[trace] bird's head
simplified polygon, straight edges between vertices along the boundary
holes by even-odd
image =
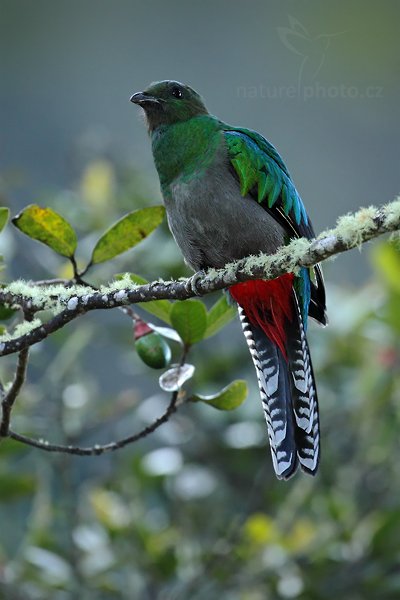
[[[200,96],[190,87],[176,81],[168,80],[151,84],[145,91],[133,94],[129,100],[134,103],[139,105],[144,109],[150,133],[158,128],[157,127],[185,121],[202,114],[209,114]]]

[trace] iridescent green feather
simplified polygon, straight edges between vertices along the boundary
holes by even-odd
[[[239,178],[241,189],[241,195],[246,196],[251,189],[258,184],[259,172],[257,166],[257,158],[252,151],[253,149],[245,144],[241,143],[239,139],[234,138],[230,147],[230,150],[232,157],[231,161]]]
[[[293,196],[291,194],[287,184],[285,182],[282,187],[282,201],[284,210],[286,214],[289,214],[290,210],[292,209],[294,204],[295,204]],[[298,221],[298,219],[296,216],[296,220]]]
[[[276,202],[281,193],[282,185],[280,178],[275,177],[275,179],[273,179],[273,186],[270,193],[269,194],[267,199],[269,208],[272,208]]]
[[[263,202],[261,201],[265,198],[267,191],[266,193],[268,182],[268,177],[264,172],[260,171],[260,175],[258,179],[258,202]]]
[[[266,157],[254,141],[240,133],[233,132],[229,132],[226,138],[231,161],[240,181],[241,193],[245,197],[253,188],[257,188],[257,196],[260,203],[266,200],[270,208],[274,205],[281,193],[285,175],[273,161],[266,165]]]
[[[231,128],[224,125],[226,142],[230,159],[238,177],[240,184],[241,194],[244,196],[250,193],[255,196],[260,203],[265,202],[269,209],[277,207],[300,228],[299,235],[308,235],[309,224],[306,212],[299,196],[292,182],[289,174],[281,158],[272,145],[260,135],[250,130]]]
[[[279,219],[282,213],[287,217],[288,230],[291,236],[294,232],[299,236],[313,237],[314,233],[310,224],[303,204],[293,184],[289,174],[280,156],[269,142],[257,133],[247,130],[231,128],[225,130],[225,138],[231,163],[237,175],[240,185],[242,196],[249,194],[260,203],[264,203]],[[299,300],[304,323],[306,327],[311,290],[309,270],[303,267],[294,280],[294,286]]]

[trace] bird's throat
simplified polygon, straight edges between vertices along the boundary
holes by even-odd
[[[161,186],[164,189],[176,179],[181,178],[188,181],[192,178],[198,176],[210,165],[221,142],[221,133],[218,126],[218,122],[215,118],[208,115],[202,115],[186,121],[158,128],[152,133],[152,149],[156,167],[159,175]]]

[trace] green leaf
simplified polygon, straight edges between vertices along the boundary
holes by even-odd
[[[230,305],[225,294],[210,308],[207,317],[207,326],[204,338],[207,338],[215,334],[235,317],[237,313],[236,306]]]
[[[162,206],[153,206],[134,211],[126,215],[107,230],[97,242],[92,254],[91,260],[91,264],[96,264],[107,261],[124,252],[132,248],[144,239],[156,228],[161,224],[165,214],[165,208]]]
[[[5,207],[0,207],[0,232],[2,231],[6,224],[8,220],[9,216],[9,208]]]
[[[170,315],[173,303],[168,300],[155,300],[157,301],[152,301],[140,303],[140,308],[157,317],[161,320],[168,324],[171,324]],[[149,283],[146,279],[138,275],[129,272],[129,276],[133,283],[139,285],[143,285]],[[116,280],[121,280],[125,274],[118,274],[114,276]]]
[[[172,325],[179,334],[185,344],[190,345],[195,343],[203,339],[207,325],[207,312],[203,303],[198,300],[187,300],[174,303],[170,315]]]
[[[0,304],[0,320],[6,320],[13,316],[18,310],[19,309],[15,309],[2,305],[4,304]]]
[[[235,380],[216,394],[208,396],[196,395],[191,398],[192,401],[196,402],[200,401],[220,410],[226,411],[235,409],[243,403],[247,396],[248,390],[246,381],[242,380]]]
[[[68,222],[60,215],[51,209],[39,207],[38,205],[29,205],[18,215],[12,219],[12,223],[21,231],[30,237],[45,244],[61,255],[70,258],[73,256],[77,245],[77,240],[76,233]]]

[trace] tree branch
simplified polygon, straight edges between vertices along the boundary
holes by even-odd
[[[96,445],[89,447],[81,447],[69,445],[62,445],[49,443],[48,441],[35,439],[15,432],[11,430],[8,431],[8,437],[25,444],[48,452],[52,452],[63,453],[82,456],[95,456],[120,449],[127,445],[134,443],[152,433],[163,424],[168,421],[170,417],[178,409],[179,392],[175,391],[172,395],[170,402],[166,410],[161,416],[148,426],[137,433],[114,442],[103,445]]]
[[[15,376],[12,384],[7,394],[2,398],[2,417],[0,425],[0,439],[9,436],[10,434],[9,428],[12,409],[15,401],[23,385],[25,380],[29,355],[29,348],[27,347],[19,352],[17,366]]]
[[[161,281],[139,286],[131,284],[129,277],[97,290],[82,281],[74,266],[76,282],[37,282],[33,284],[14,282],[0,290],[0,304],[22,308],[26,320],[16,327],[12,335],[6,334],[0,341],[0,356],[18,352],[18,360],[14,381],[7,393],[0,388],[2,399],[2,416],[0,424],[0,438],[10,437],[22,443],[50,452],[60,452],[83,456],[93,456],[116,450],[147,436],[167,421],[176,410],[182,395],[178,392],[174,392],[165,413],[141,431],[125,438],[107,444],[88,447],[53,444],[17,433],[10,429],[11,412],[15,401],[25,380],[30,346],[42,340],[79,316],[93,310],[119,307],[133,318],[135,314],[129,305],[159,299],[183,300],[198,295],[202,295],[231,286],[236,283],[254,279],[271,279],[288,272],[297,272],[302,267],[310,267],[336,254],[346,251],[382,234],[400,230],[400,199],[377,210],[373,208],[362,209],[353,215],[341,216],[335,229],[324,232],[315,240],[298,239],[281,248],[272,256],[263,255],[247,257],[230,264],[219,270],[211,269],[203,276],[195,278],[195,287],[190,280],[166,282]],[[56,314],[45,323],[33,318],[35,313],[43,309],[51,310]]]
[[[196,291],[192,290],[188,280],[167,282],[160,281],[138,286],[129,285],[128,280],[118,281],[96,292],[87,287],[75,286],[66,288],[58,286],[46,288],[15,282],[4,288],[0,293],[0,304],[27,306],[34,312],[41,310],[64,306],[56,315],[44,324],[35,323],[19,334],[4,337],[0,344],[0,356],[17,352],[41,341],[79,316],[92,310],[107,309],[159,299],[183,300],[198,295],[202,295],[231,286],[236,283],[254,279],[271,279],[288,272],[297,272],[302,267],[310,267],[335,255],[359,246],[364,243],[385,233],[393,232],[400,229],[400,198],[378,209],[372,207],[360,210],[353,215],[347,215],[339,219],[336,228],[322,233],[316,240],[310,241],[303,238],[292,240],[288,245],[281,248],[272,257],[262,254],[241,259],[219,270],[211,269],[202,277],[196,281]]]

